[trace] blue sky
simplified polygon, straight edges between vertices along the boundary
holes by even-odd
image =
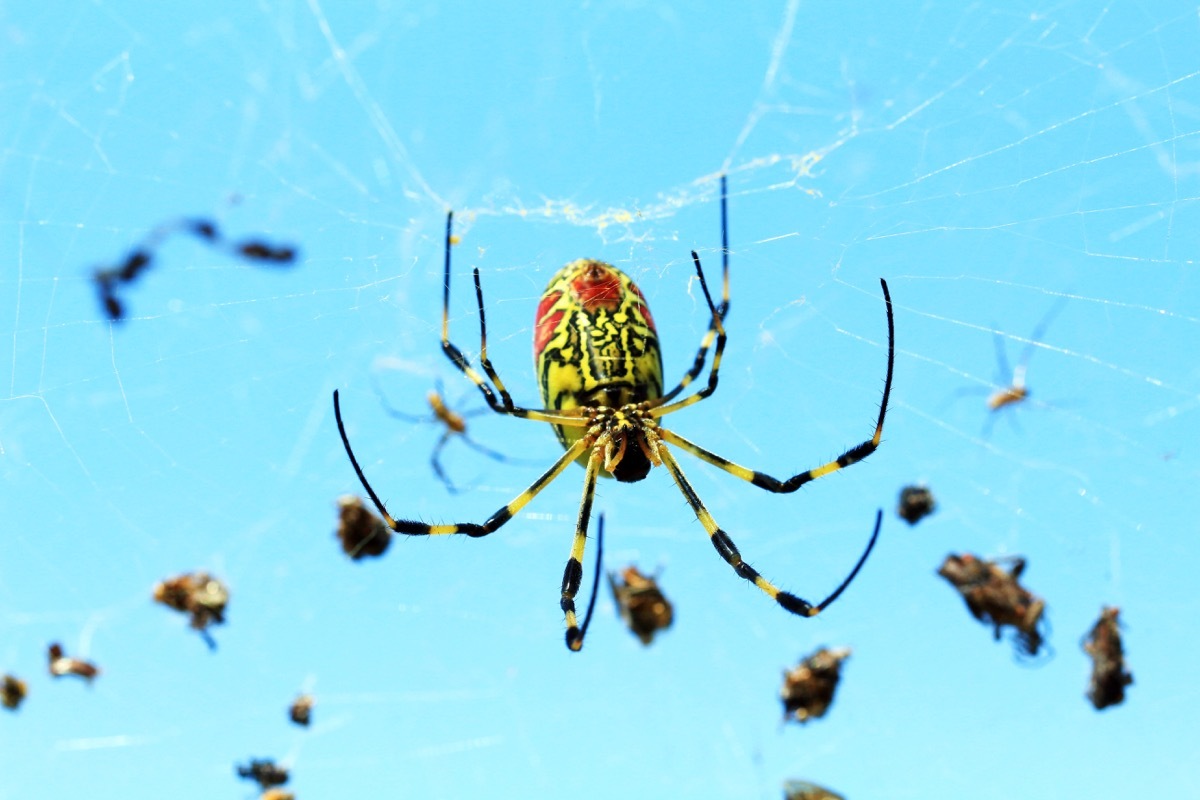
[[[0,798],[250,797],[233,764],[269,756],[291,765],[297,797],[650,796],[774,798],[787,778],[815,781],[853,798],[1192,796],[1200,791],[1195,721],[1199,560],[1192,500],[1197,479],[1200,59],[1195,5],[1075,3],[880,9],[869,3],[710,5],[615,3],[465,6],[302,2],[196,6],[59,0],[7,10],[0,53],[0,465],[6,541],[0,561],[0,670],[24,677],[31,693],[20,713],[0,713]],[[637,279],[658,321],[668,381],[686,369],[707,323],[688,250],[717,268],[720,233],[715,175],[729,172],[733,299],[719,392],[667,420],[672,429],[737,462],[782,476],[817,465],[870,435],[883,384],[886,331],[878,278],[887,278],[896,304],[897,376],[883,447],[866,462],[784,496],[769,495],[680,454],[694,487],[752,564],[782,587],[817,600],[855,563],[879,507],[886,511],[879,547],[848,592],[817,620],[792,619],[724,565],[663,470],[637,485],[602,483],[595,507],[608,517],[605,566],[660,570],[676,623],[648,649],[623,629],[606,592],[583,654],[565,651],[557,596],[584,473],[573,467],[494,536],[396,540],[382,560],[349,563],[333,539],[336,497],[359,489],[336,432],[329,395],[337,387],[358,458],[396,516],[480,522],[532,481],[562,451],[545,424],[482,415],[470,423],[479,442],[534,463],[503,466],[451,445],[444,463],[469,492],[451,497],[427,465],[438,430],[389,418],[372,385],[415,413],[438,378],[464,409],[481,404],[439,352],[442,231],[447,207],[457,212],[452,337],[472,355],[478,348],[469,270],[479,267],[487,300],[490,354],[519,403],[537,404],[530,350],[536,300],[561,264],[586,255],[613,262]],[[1047,600],[1054,657],[1034,667],[1019,664],[933,572],[948,552],[1026,556],[1025,584]],[[302,258],[291,271],[258,270],[183,237],[165,243],[151,272],[122,294],[130,319],[117,326],[104,319],[89,274],[117,262],[158,223],[183,215],[213,217],[225,233],[297,244]],[[803,727],[780,725],[780,673],[822,644],[854,648],[829,716]],[[1124,705],[1097,714],[1084,698],[1090,664],[1078,644],[1104,605],[1120,605],[1133,684]],[[215,653],[149,595],[156,580],[196,568],[222,576],[233,593]],[[1031,401],[989,422],[984,398],[997,386],[995,340],[1016,363],[1039,319],[1063,303],[1027,364]],[[104,670],[92,687],[46,675],[44,648],[55,640]],[[893,515],[902,485],[931,485],[940,510],[913,529]],[[288,724],[286,707],[301,689],[317,697],[312,729]]]

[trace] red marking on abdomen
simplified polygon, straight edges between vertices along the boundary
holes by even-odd
[[[631,281],[630,286],[640,302],[641,311],[650,330],[656,333],[656,326],[647,302],[639,287]]]
[[[601,309],[612,312],[619,307],[622,293],[620,276],[601,263],[592,261],[588,263],[571,282],[572,292],[586,313],[592,314]]]
[[[558,311],[550,315],[549,311],[561,296],[561,292],[554,292],[543,297],[539,303],[535,320],[534,351],[535,363],[539,357],[558,326],[563,317],[563,311]]]

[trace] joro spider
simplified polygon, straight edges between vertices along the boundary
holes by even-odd
[[[721,305],[714,305],[697,252],[690,253],[712,319],[693,362],[677,385],[663,394],[661,357],[655,324],[642,293],[627,275],[609,263],[584,258],[567,264],[550,281],[537,309],[534,333],[534,353],[543,409],[517,407],[488,357],[486,323],[479,270],[473,272],[481,335],[479,362],[486,380],[449,339],[452,211],[447,214],[444,277],[442,350],[452,363],[478,387],[489,407],[496,413],[550,423],[566,452],[525,490],[482,523],[431,524],[392,517],[367,480],[353,452],[344,427],[337,390],[332,397],[340,436],[357,476],[391,530],[408,535],[464,534],[476,538],[495,532],[577,460],[586,470],[572,548],[562,579],[560,605],[565,615],[567,648],[580,651],[586,629],[579,626],[575,608],[596,481],[599,475],[633,483],[646,477],[652,466],[665,466],[723,559],[744,579],[751,582],[789,612],[806,617],[815,616],[837,599],[860,571],[877,541],[883,513],[878,510],[871,539],[850,573],[830,595],[815,605],[774,585],[743,559],[737,547],[704,506],[667,445],[672,445],[739,478],[773,493],[790,493],[809,482],[860,461],[875,451],[880,443],[892,382],[894,358],[894,312],[886,281],[881,280],[888,326],[888,355],[883,395],[873,436],[828,463],[781,480],[734,463],[659,425],[659,419],[703,400],[715,392],[726,339],[724,321],[730,305],[726,179],[721,177],[723,287]],[[715,338],[715,349],[706,387],[675,401],[702,371]]]

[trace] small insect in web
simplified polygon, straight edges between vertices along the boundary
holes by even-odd
[[[488,357],[486,320],[479,270],[473,272],[480,329],[479,372],[449,338],[452,225],[452,211],[446,220],[442,339],[443,353],[480,391],[489,407],[496,413],[550,424],[566,452],[524,491],[481,523],[430,524],[391,516],[367,480],[349,442],[336,389],[332,396],[339,435],[356,474],[390,529],[398,533],[417,536],[462,534],[477,538],[497,531],[577,460],[586,471],[571,553],[562,580],[560,606],[565,614],[567,648],[577,652],[584,643],[575,608],[596,481],[603,475],[624,483],[643,480],[654,466],[664,466],[709,536],[714,548],[739,577],[752,583],[790,613],[812,618],[834,602],[858,574],[878,539],[883,511],[878,511],[870,540],[853,568],[829,596],[815,604],[777,587],[743,559],[730,536],[718,525],[685,476],[670,448],[674,447],[771,493],[791,493],[809,482],[856,463],[871,455],[880,444],[891,387],[895,352],[893,307],[886,282],[881,280],[888,334],[886,377],[877,422],[872,436],[832,461],[782,480],[734,463],[661,426],[658,420],[706,399],[715,392],[726,341],[725,319],[730,305],[726,180],[720,182],[723,274],[721,304],[713,302],[697,252],[690,254],[711,318],[691,366],[673,388],[664,392],[658,333],[643,294],[629,276],[611,264],[591,259],[573,260],[552,277],[537,307],[534,331],[534,356],[543,408],[518,407]],[[711,348],[714,354],[706,386],[680,400],[676,400],[703,371]]]
[[[971,614],[978,620],[994,626],[994,638],[999,641],[1002,627],[1008,626],[1015,630],[1014,643],[1019,656],[1034,657],[1045,645],[1045,602],[1020,585],[1019,579],[1027,563],[1019,555],[993,561],[982,560],[972,554],[952,555],[947,556],[937,573],[950,582],[963,598]],[[1009,561],[1011,565],[1006,571],[1000,561]]]
[[[610,572],[608,576],[610,587],[621,617],[630,631],[639,638],[643,645],[650,645],[657,633],[671,626],[673,619],[673,606],[663,593],[657,582],[657,576],[645,576],[633,565],[624,568],[620,573]]]
[[[278,765],[271,759],[253,759],[246,765],[235,765],[236,773],[240,778],[257,782],[262,790],[266,791],[272,787],[286,784],[290,776],[287,769]]]
[[[466,419],[492,413],[488,407],[456,411],[446,404],[444,389],[439,380],[437,388],[429,392],[426,398],[432,413],[424,415],[409,414],[392,406],[377,384],[376,389],[386,413],[394,418],[417,424],[441,424],[444,429],[431,454],[430,463],[435,474],[451,494],[459,494],[464,490],[451,481],[441,462],[441,457],[444,449],[450,441],[456,440],[492,460],[502,464],[531,463],[526,460],[511,458],[474,440],[468,433]]]
[[[52,676],[57,677],[72,675],[79,677],[90,683],[100,672],[99,668],[94,664],[85,660],[66,656],[62,646],[57,643],[52,643],[48,649],[49,670]]]
[[[390,532],[385,523],[366,508],[358,496],[346,495],[338,499],[339,515],[339,523],[336,535],[340,542],[343,550],[353,560],[359,560],[365,557],[381,557],[390,544],[391,538]]]
[[[845,800],[843,796],[839,795],[828,789],[807,781],[795,780],[789,780],[784,783],[784,800]]]
[[[1036,348],[1043,346],[1042,340],[1049,326],[1065,305],[1067,299],[1064,295],[1046,313],[1038,323],[1026,343],[1015,368],[1010,368],[1007,357],[1005,340],[998,331],[994,335],[997,366],[997,374],[994,390],[988,390],[987,405],[990,412],[984,426],[984,436],[989,435],[998,413],[1005,409],[1011,409],[1027,401],[1030,396],[1030,391],[1026,382],[1026,375],[1029,362]],[[959,391],[959,394],[968,393],[975,393],[975,388]]]
[[[199,571],[182,575],[157,583],[153,591],[153,597],[156,602],[188,615],[190,627],[198,632],[210,649],[216,650],[216,643],[207,629],[211,625],[224,624],[226,607],[229,599],[229,592],[226,585],[206,572]]]
[[[315,701],[312,695],[306,693],[301,695],[296,698],[289,708],[289,717],[292,722],[298,725],[305,727],[309,726],[311,722],[311,714]]]
[[[802,661],[794,668],[784,673],[784,680],[780,693],[784,708],[784,721],[793,721],[801,724],[824,716],[832,702],[841,677],[840,672],[842,664],[851,654],[850,648],[829,649],[821,648]]]
[[[10,674],[5,674],[0,681],[0,705],[9,710],[17,710],[27,695],[28,688],[26,682]]]
[[[921,520],[930,515],[936,510],[936,501],[929,487],[912,485],[903,488],[900,495],[896,514],[910,525],[914,525]]]
[[[259,239],[250,239],[234,242],[225,239],[214,222],[206,219],[184,218],[159,225],[117,265],[106,268],[96,268],[93,277],[104,309],[111,321],[118,322],[124,319],[126,311],[124,304],[117,296],[118,287],[132,284],[152,266],[157,249],[174,234],[185,234],[196,238],[213,248],[220,250],[250,263],[275,267],[292,265],[297,259],[297,250],[291,245],[275,245]]]
[[[1119,609],[1114,607],[1104,607],[1097,621],[1083,642],[1083,650],[1093,659],[1093,667],[1087,693],[1088,698],[1097,710],[1120,704],[1125,700],[1125,687],[1133,684],[1133,675],[1126,670],[1119,620]]]

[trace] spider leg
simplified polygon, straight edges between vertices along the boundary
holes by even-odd
[[[466,445],[477,452],[499,463],[510,464],[526,464],[531,463],[529,459],[524,459],[511,457],[503,453],[488,447],[470,438],[468,434],[464,433],[459,435],[459,439]]]
[[[582,498],[578,514],[575,534],[570,555],[563,575],[560,605],[565,615],[566,630],[566,645],[571,651],[578,652],[582,647],[587,624],[581,630],[576,616],[575,599],[581,584],[583,572],[582,566],[587,537],[587,530],[594,497],[596,481],[603,459],[603,447],[594,446],[587,465]]]
[[[696,393],[668,405],[662,404],[663,397],[649,404],[651,417],[660,417],[697,403],[714,393],[718,384],[719,369],[727,337],[721,311],[713,303],[698,255],[693,249],[692,256],[704,295],[712,315],[711,327],[701,344],[701,351],[697,356],[697,361],[702,367],[703,363],[702,356],[711,342],[715,330],[716,344],[707,385]],[[673,396],[691,381],[690,370],[677,389],[673,389],[667,396]]]
[[[451,274],[452,210],[447,215],[445,242],[442,347],[444,354],[480,391],[491,410],[500,414],[546,422],[566,427],[586,427],[585,410],[565,411],[528,409],[514,405],[510,396],[486,356],[486,323],[478,268],[474,271],[474,275],[481,330],[481,361],[485,371],[495,384],[495,388],[473,367],[458,347],[449,341],[449,303]]]
[[[741,466],[665,428],[659,428],[657,432],[662,439],[719,468],[760,488],[776,493],[790,493],[807,483],[865,459],[876,450],[880,443],[893,379],[894,351],[894,323],[892,303],[886,282],[881,280],[887,309],[888,331],[888,356],[884,390],[875,430],[871,438],[851,448],[832,461],[781,480],[764,473]],[[700,395],[698,393],[674,405],[679,406]],[[666,414],[670,408],[658,410]],[[718,360],[714,359],[714,371]]]
[[[1053,320],[1062,310],[1069,298],[1064,294],[1055,302],[1038,323],[1034,329],[1026,346],[1023,350],[1017,368],[1021,373],[1021,385],[1023,386],[1024,371],[1033,353],[1035,347],[1041,344],[1046,331]],[[1016,383],[1016,377],[1013,382]]]
[[[1006,346],[1004,340],[998,332],[993,334],[993,342],[995,351],[997,366],[997,383],[1000,388],[1005,388],[1010,385],[1014,378],[1014,372],[1010,367],[1007,359]]]
[[[600,582],[603,560],[604,525],[605,519],[604,514],[600,513],[598,521],[596,564],[594,571],[592,592],[579,636],[579,643],[580,649],[588,630],[595,609]]]
[[[441,463],[441,455],[447,443],[454,434],[450,429],[446,429],[442,434],[432,452],[430,460],[431,466],[434,472],[451,494],[460,494],[461,490],[450,480]]]
[[[718,331],[718,318],[722,323],[727,316],[730,303],[729,276],[729,254],[728,241],[726,176],[721,175],[721,221],[723,276],[722,302],[719,307],[714,307],[701,273],[702,287],[713,319],[701,342],[692,366],[685,374],[677,386],[655,401],[655,405],[666,404],[683,391],[703,370],[708,352]]]
[[[686,478],[677,461],[666,447],[660,445],[659,452],[665,465],[706,531],[718,552],[740,577],[754,584],[786,610],[794,614],[806,617],[814,617],[836,600],[858,574],[874,547],[881,528],[882,510],[878,510],[873,533],[865,550],[849,574],[831,594],[819,603],[815,605],[793,594],[781,590],[765,578],[742,558],[736,546],[726,532],[719,527]]]
[[[335,416],[341,438],[345,449],[358,478],[387,525],[395,532],[410,535],[434,535],[465,534],[472,537],[488,535],[502,526],[565,470],[591,443],[591,437],[585,436],[576,441],[557,461],[532,484],[509,503],[499,509],[483,523],[455,523],[431,525],[415,520],[397,519],[392,517],[368,481],[351,448],[341,415],[338,391],[334,390],[333,397]]]
[[[391,405],[377,379],[373,376],[371,377],[372,385],[376,393],[385,412],[392,417],[407,422],[417,424],[426,424],[436,422],[438,418],[435,414],[416,415],[405,412]]]

